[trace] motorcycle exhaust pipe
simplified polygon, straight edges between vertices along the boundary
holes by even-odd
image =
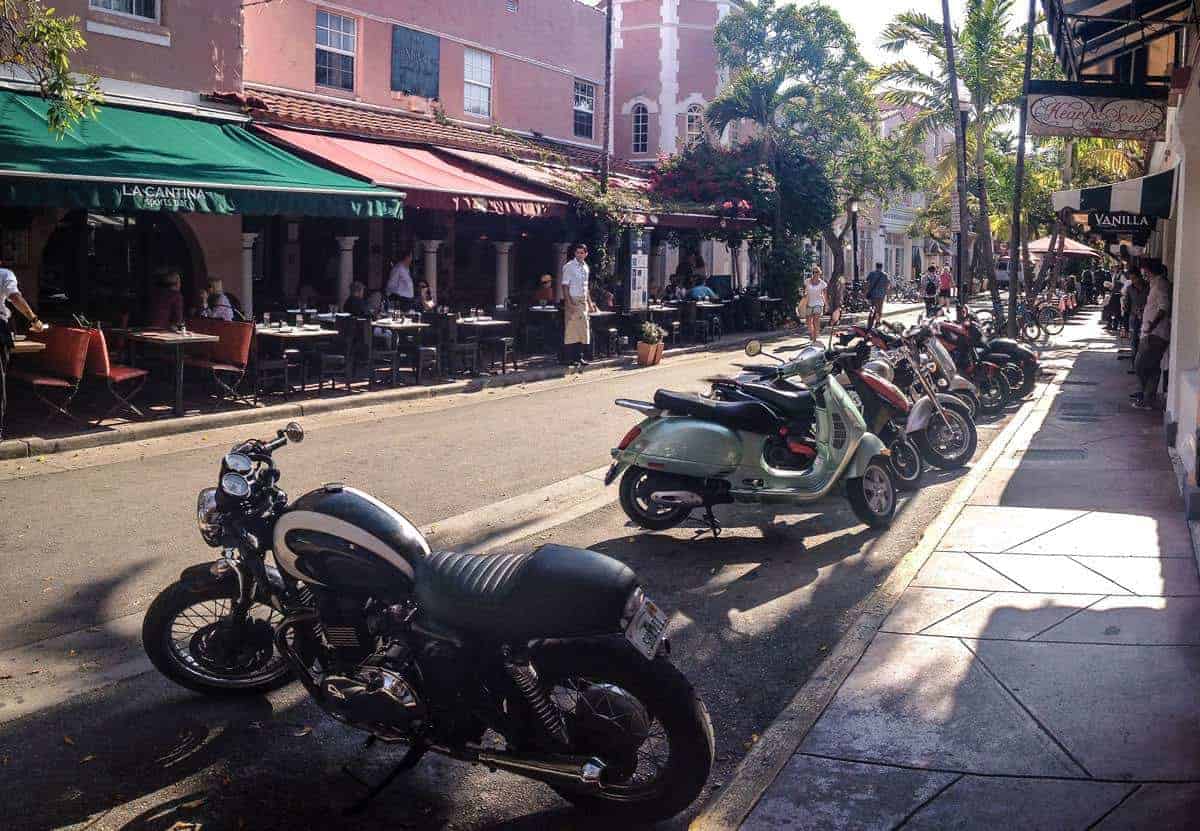
[[[695,508],[705,506],[704,497],[697,493],[689,491],[655,491],[650,496],[650,500],[653,504],[663,507],[684,507]]]
[[[594,757],[552,755],[540,756],[516,756],[501,751],[473,750],[466,752],[451,752],[447,749],[434,747],[448,755],[470,762],[482,765],[493,771],[500,770],[553,785],[570,786],[584,785],[599,788],[606,766],[604,762]]]

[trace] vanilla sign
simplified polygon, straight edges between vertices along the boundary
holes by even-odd
[[[1028,98],[1029,132],[1034,135],[1080,137],[1098,137],[1147,141],[1163,140],[1165,136],[1166,102],[1153,100],[1099,97],[1064,94],[1030,94]]]

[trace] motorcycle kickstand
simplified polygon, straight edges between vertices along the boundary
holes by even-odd
[[[363,787],[367,789],[366,793],[343,811],[343,816],[353,816],[363,813],[371,801],[381,793],[400,775],[415,767],[427,751],[428,745],[421,743],[417,743],[410,746],[406,753],[390,772],[375,785],[371,785],[352,771],[347,766],[343,766],[342,772],[351,779]],[[363,749],[369,748],[374,743],[375,736],[370,736]]]
[[[719,539],[723,530],[721,525],[713,513],[711,505],[706,505],[703,521],[707,527],[697,530],[693,539],[698,539],[707,533],[712,533],[714,539]]]

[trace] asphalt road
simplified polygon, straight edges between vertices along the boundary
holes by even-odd
[[[386,749],[360,754],[361,737],[325,717],[293,686],[264,699],[231,702],[202,699],[147,673],[4,722],[3,702],[28,693],[42,678],[36,664],[22,664],[21,677],[5,678],[5,659],[18,647],[80,629],[107,640],[122,638],[105,621],[130,620],[183,567],[208,557],[194,530],[193,494],[212,480],[220,450],[246,428],[56,459],[0,465],[0,558],[6,577],[0,609],[0,772],[6,784],[6,828],[305,828],[343,825],[340,812],[360,791],[339,769],[349,763],[368,777],[380,776],[396,753]],[[919,538],[954,485],[955,476],[936,473],[927,488],[904,504],[890,532],[870,534],[838,499],[821,506],[821,513],[724,511],[728,532],[719,540],[694,540],[689,528],[652,535],[631,530],[616,506],[602,508],[510,547],[549,541],[596,548],[629,563],[672,617],[673,658],[700,689],[717,729],[718,763],[709,787],[719,788],[738,759],[823,658],[891,567]],[[394,505],[423,525],[599,467],[613,442],[633,423],[633,415],[610,404],[616,396],[646,397],[658,386],[692,388],[739,357],[727,354],[674,362],[650,371],[588,373],[583,379],[309,422],[309,440],[281,457],[286,485],[297,493],[331,479],[352,482]],[[427,759],[419,769],[395,785],[354,823],[365,828],[573,828],[589,824],[544,786],[438,759]],[[47,663],[93,660],[84,648],[47,657]],[[97,663],[113,659],[112,643],[103,643]],[[980,453],[996,432],[982,430]],[[120,646],[136,653],[136,636]]]

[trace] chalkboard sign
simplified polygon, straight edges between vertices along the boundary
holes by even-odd
[[[648,304],[649,249],[650,239],[650,231],[642,228],[629,229],[630,263],[630,271],[628,289],[627,308],[631,311],[637,311],[646,309]]]
[[[401,26],[393,26],[392,46],[391,90],[433,99],[439,98],[440,39],[436,36],[417,31]]]

